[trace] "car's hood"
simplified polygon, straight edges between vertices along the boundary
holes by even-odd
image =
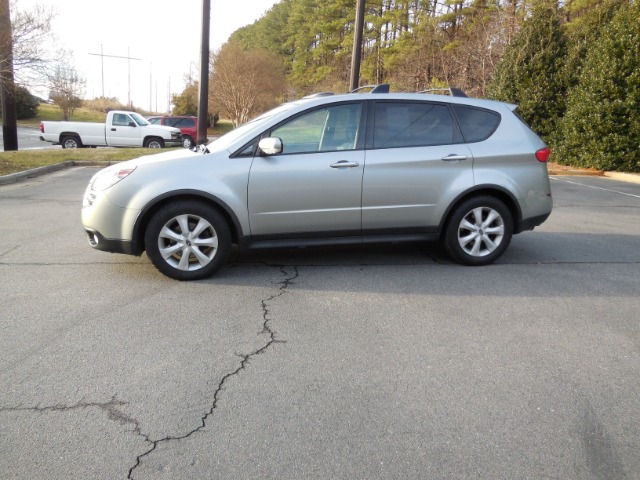
[[[155,125],[149,124],[151,125],[146,125],[146,128],[151,130],[162,131],[170,132],[174,133],[178,133],[182,132],[177,128],[168,126],[159,125]]]
[[[132,168],[136,166],[146,165],[161,162],[186,158],[190,158],[202,154],[186,148],[180,148],[178,149],[174,149],[160,153],[147,155],[123,162],[118,164],[121,168]]]

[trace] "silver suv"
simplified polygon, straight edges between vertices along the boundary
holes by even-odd
[[[370,93],[366,94],[316,95],[281,105],[236,129],[197,151],[178,150],[144,157],[108,167],[92,177],[83,200],[82,221],[92,248],[140,256],[144,250],[160,272],[177,280],[205,279],[222,266],[233,243],[242,249],[405,241],[440,241],[453,261],[469,265],[486,265],[497,259],[506,249],[513,234],[532,229],[547,219],[553,207],[546,163],[550,149],[514,114],[515,105],[461,96],[447,96],[418,93]]]

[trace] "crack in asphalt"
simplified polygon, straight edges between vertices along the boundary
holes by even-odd
[[[241,359],[239,367],[228,373],[222,377],[215,392],[214,393],[211,408],[203,415],[199,426],[184,435],[178,436],[169,436],[156,440],[152,440],[147,434],[143,434],[139,429],[136,432],[144,438],[151,446],[148,450],[137,457],[134,465],[130,468],[127,478],[132,480],[135,471],[141,464],[144,458],[151,454],[160,444],[175,441],[179,441],[190,437],[205,428],[207,421],[217,407],[220,393],[222,392],[226,384],[235,376],[245,369],[247,365],[252,358],[265,352],[275,343],[285,343],[285,341],[278,339],[275,332],[270,325],[272,319],[270,315],[270,302],[283,295],[291,284],[299,275],[297,268],[293,267],[294,272],[290,274],[285,266],[279,266],[281,273],[285,276],[284,280],[276,283],[279,285],[278,292],[261,301],[263,317],[263,328],[261,334],[268,334],[268,340],[262,347],[248,354],[239,355]]]
[[[168,436],[153,441],[148,434],[143,433],[139,421],[127,415],[118,408],[128,404],[120,400],[114,395],[109,402],[87,402],[83,400],[73,405],[58,404],[45,406],[38,405],[31,407],[16,406],[10,407],[0,407],[0,412],[60,412],[96,408],[106,413],[109,419],[124,425],[133,425],[133,433],[143,438],[145,442],[150,443],[151,447],[145,452],[137,456],[135,464],[129,470],[127,478],[132,479],[135,471],[142,463],[143,458],[151,454],[160,444],[186,439],[205,428],[207,421],[217,407],[220,393],[224,390],[225,385],[235,376],[245,369],[252,358],[266,352],[274,343],[286,343],[279,339],[270,324],[272,320],[270,306],[271,302],[285,293],[291,284],[299,275],[297,267],[293,266],[293,273],[289,273],[286,266],[278,266],[285,279],[275,284],[279,285],[277,292],[265,299],[261,300],[262,316],[263,321],[261,334],[268,334],[268,339],[263,346],[248,354],[239,355],[241,359],[240,366],[222,377],[213,396],[211,407],[201,418],[200,425],[184,435],[178,436]]]
[[[87,402],[83,400],[73,405],[58,404],[46,406],[24,407],[20,406],[12,407],[0,407],[0,412],[18,412],[22,411],[31,412],[60,412],[85,409],[92,408],[96,408],[106,413],[109,419],[124,425],[130,424],[134,426],[134,433],[140,434],[140,426],[137,420],[128,416],[118,408],[128,404],[125,401],[120,401],[115,394],[109,402]]]

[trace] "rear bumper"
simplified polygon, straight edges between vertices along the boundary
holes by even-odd
[[[546,214],[524,219],[520,222],[515,232],[513,233],[519,233],[524,231],[533,230],[537,226],[541,225],[549,216],[550,212]]]

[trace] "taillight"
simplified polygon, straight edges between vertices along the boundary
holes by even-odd
[[[551,150],[547,147],[544,148],[539,150],[534,154],[539,162],[543,162],[543,163],[548,161],[551,153]]]
[[[40,128],[41,133],[44,133],[44,125],[41,121]]]

